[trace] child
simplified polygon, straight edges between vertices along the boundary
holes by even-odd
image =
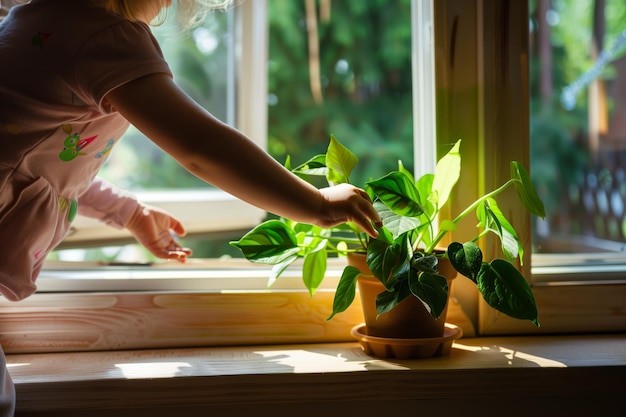
[[[260,208],[299,221],[326,227],[351,220],[373,237],[377,234],[372,222],[380,225],[380,219],[365,191],[345,184],[318,190],[292,174],[241,133],[216,119],[190,99],[174,84],[170,71],[148,26],[172,1],[165,0],[33,0],[25,4],[14,7],[0,25],[0,188],[0,237],[6,250],[0,251],[0,293],[10,300],[21,300],[36,291],[35,281],[46,256],[64,237],[76,213],[97,218],[115,227],[127,227],[137,240],[157,257],[184,261],[191,253],[174,239],[171,233],[181,236],[185,233],[183,226],[167,212],[138,202],[133,196],[96,177],[106,158],[99,157],[111,139],[118,141],[130,122],[196,176]],[[178,14],[186,25],[198,20],[210,1],[178,0]],[[8,404],[3,415],[12,415],[11,384],[4,366],[1,362],[0,389],[5,388]]]

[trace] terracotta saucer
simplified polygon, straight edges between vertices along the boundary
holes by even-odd
[[[454,340],[459,339],[462,335],[462,330],[460,327],[446,323],[444,329],[444,336],[435,338],[425,338],[421,339],[417,338],[406,339],[398,338],[388,338],[369,336],[365,324],[361,324],[354,327],[351,332],[352,336],[358,340],[365,353],[371,355],[383,358],[412,359],[419,359],[445,355],[449,354]]]

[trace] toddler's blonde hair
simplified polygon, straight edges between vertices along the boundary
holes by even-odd
[[[208,12],[212,10],[224,10],[231,6],[236,0],[172,0],[173,6],[176,10],[176,19],[182,31],[188,30],[202,23]],[[137,17],[145,7],[153,6],[157,2],[161,12],[152,24],[161,24],[165,18],[167,11],[166,5],[170,2],[167,0],[105,0],[105,6],[107,10],[121,15],[130,20],[137,20]]]

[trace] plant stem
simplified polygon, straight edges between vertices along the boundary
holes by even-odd
[[[472,242],[476,242],[481,238],[489,233],[489,231],[487,230],[483,230],[480,234],[473,239],[472,238]]]
[[[355,239],[357,238],[350,239],[334,237],[328,237],[327,240],[337,242],[345,242],[349,244],[357,244],[363,246],[363,241],[360,239]]]
[[[498,188],[489,193],[484,195],[471,204],[452,221],[455,225],[462,219],[477,208],[482,202],[488,199],[497,195],[503,191],[515,182],[520,182],[516,179],[511,179]],[[437,245],[443,238],[448,231],[448,230],[439,231],[439,232],[435,238],[431,243],[425,250],[426,253],[430,253],[433,252]]]

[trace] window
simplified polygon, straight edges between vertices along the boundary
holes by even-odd
[[[535,330],[496,314],[468,291],[460,291],[466,306],[477,305],[470,308],[482,334],[522,332],[554,332],[624,330],[626,323],[618,313],[623,309],[625,298],[624,263],[621,257],[619,227],[615,214],[601,216],[601,209],[619,209],[619,202],[609,196],[621,187],[614,182],[609,193],[596,183],[597,193],[593,197],[599,204],[592,216],[607,225],[618,240],[582,239],[576,228],[561,228],[565,233],[559,235],[554,227],[575,223],[575,217],[568,218],[578,207],[565,214],[563,201],[555,203],[550,198],[576,195],[569,186],[542,183],[547,179],[557,178],[566,172],[578,182],[583,170],[590,168],[570,157],[577,149],[564,133],[570,131],[585,135],[586,123],[574,125],[574,119],[588,119],[583,115],[570,113],[555,107],[561,90],[593,65],[594,60],[579,50],[571,64],[564,66],[541,62],[554,78],[553,90],[544,96],[538,95],[540,69],[533,53],[544,59],[536,32],[541,29],[536,18],[529,22],[530,11],[539,15],[555,24],[557,17],[574,16],[579,20],[560,23],[567,29],[560,32],[560,36],[578,36],[569,45],[576,45],[581,36],[585,37],[584,26],[591,28],[591,13],[581,20],[593,5],[606,4],[606,12],[612,15],[613,24],[618,24],[623,13],[623,4],[619,2],[577,2],[537,0],[528,2],[505,1],[499,2],[436,2],[437,74],[438,93],[437,98],[438,137],[467,137],[464,146],[474,165],[463,166],[478,178],[477,182],[468,181],[466,190],[487,190],[508,176],[508,160],[515,159],[531,165],[533,178],[545,192],[544,196],[551,205],[546,223],[528,218],[515,207],[506,207],[516,224],[534,224],[534,235],[526,235],[529,244],[535,244],[530,271],[530,253],[522,266],[532,280],[539,307],[542,328]],[[552,38],[553,58],[566,65],[561,38]],[[584,113],[594,114],[602,109],[602,102],[586,104],[584,97],[579,99]],[[605,34],[618,35],[620,29],[607,23]],[[542,148],[548,140],[563,142],[560,154],[555,145]],[[603,174],[603,178],[619,178],[618,169],[612,174]],[[486,243],[488,253],[497,253],[497,249]],[[541,114],[540,100],[549,107]],[[537,130],[544,127],[550,121],[552,130]],[[548,139],[546,133],[564,136]],[[615,102],[604,101],[613,111]],[[550,41],[544,40],[542,45],[550,47]],[[530,103],[532,97],[532,108],[520,103]],[[594,244],[594,254],[587,254]],[[526,81],[534,89],[528,91]],[[529,137],[533,146],[530,154]],[[567,240],[569,248],[562,246]],[[607,47],[612,44],[607,37]],[[582,243],[589,240],[593,245]]]
[[[623,122],[626,112],[624,101],[626,34],[626,6],[622,1],[606,0],[573,1],[569,0],[549,1],[530,1],[530,36],[531,140],[533,179],[542,193],[550,215],[543,221],[536,221],[533,226],[533,281],[553,293],[550,299],[552,306],[566,302],[569,317],[578,317],[582,328],[624,330],[625,320],[612,312],[623,310],[626,273],[626,233],[624,165],[626,133]],[[601,320],[593,320],[600,310],[606,316]],[[597,309],[586,310],[593,303],[599,305]],[[576,325],[567,322],[566,327],[577,329]]]
[[[531,5],[531,132],[532,154],[535,179],[550,213],[546,220],[535,225],[535,251],[542,254],[563,253],[579,254],[586,253],[617,254],[623,263],[626,246],[626,226],[624,200],[626,196],[624,177],[626,162],[624,150],[626,142],[624,88],[626,81],[626,5],[620,1],[561,1],[552,2],[538,1]]]
[[[155,31],[179,84],[217,116],[237,126],[262,145],[267,141],[268,151],[281,162],[289,155],[296,164],[324,150],[332,132],[361,156],[359,171],[353,181],[360,185],[396,166],[399,158],[412,169],[413,128],[410,0],[395,0],[384,5],[353,2],[322,2],[312,9],[310,0],[299,2],[272,0],[265,5],[263,1],[244,2],[225,14],[214,14],[188,38],[176,37],[171,26],[157,27]],[[194,250],[195,264],[206,258],[240,257],[239,251],[228,246],[228,241],[239,238],[244,230],[259,222],[263,217],[241,202],[238,212],[232,208],[237,201],[227,199],[217,190],[207,190],[203,183],[193,178],[137,131],[130,129],[124,142],[125,148],[116,149],[103,174],[118,184],[132,188],[145,200],[154,201],[182,217],[187,229],[197,230],[198,239],[183,239]],[[150,263],[150,255],[138,245],[85,248],[86,244],[116,243],[122,239],[119,232],[83,218],[74,235],[64,242],[64,250],[58,252],[57,259],[87,261],[98,264],[134,266],[133,277],[145,276],[125,289],[146,289],[155,282],[146,278],[151,271],[137,272],[137,268]],[[105,282],[109,272],[94,271],[83,288],[74,282],[68,287],[61,278],[69,264],[62,262],[58,268],[49,268],[39,280],[41,290],[70,291],[74,288],[115,289],[121,281]],[[212,280],[192,279],[197,288],[219,288],[213,273]],[[365,30],[351,31],[345,24],[348,20],[363,28],[376,27],[377,31]],[[213,223],[223,229],[207,229],[207,218],[217,218]],[[189,288],[178,279],[166,288]],[[228,77],[235,65],[241,69],[239,78]],[[312,41],[316,43],[317,54],[310,53]],[[232,91],[249,95],[237,99]],[[373,46],[382,52],[376,55],[370,54]],[[266,35],[269,39],[267,53],[264,41]],[[216,98],[206,90],[218,92]],[[116,276],[121,277],[127,272],[119,271]],[[263,70],[267,61],[267,78]],[[241,44],[237,43],[236,36],[241,36]]]
[[[454,197],[457,205],[467,195],[489,189],[508,175],[508,160],[531,164],[529,90],[529,14],[535,2],[446,0],[428,1],[393,0],[377,6],[374,2],[331,1],[257,0],[242,2],[237,11],[242,13],[239,27],[246,30],[270,24],[278,33],[269,32],[269,59],[264,58],[264,48],[242,42],[238,57],[260,61],[240,62],[237,94],[253,92],[250,100],[237,99],[237,126],[262,141],[268,130],[267,147],[280,161],[290,154],[294,160],[303,159],[325,146],[331,132],[362,154],[362,166],[413,160],[418,172],[446,150],[445,144],[458,138],[464,138],[464,180]],[[349,329],[361,319],[358,305],[328,323],[324,321],[337,277],[331,271],[323,289],[312,299],[302,289],[296,269],[268,292],[264,287],[268,271],[235,259],[199,259],[184,267],[167,263],[150,266],[82,264],[47,269],[39,282],[42,292],[15,305],[1,300],[3,345],[7,351],[99,349],[253,343],[350,340]],[[499,316],[484,306],[472,290],[455,283],[455,294],[482,334],[624,330],[626,326],[622,313],[626,292],[621,269],[614,273],[618,280],[595,267],[582,273],[559,272],[564,279],[556,280],[556,266],[538,264],[528,250],[522,267],[532,279],[540,310],[541,329]],[[531,225],[531,219],[515,205],[509,209],[516,224]],[[373,49],[382,54],[378,70],[368,58]],[[310,54],[311,40],[318,38],[319,54]],[[498,250],[487,241],[485,252],[495,254]],[[334,41],[335,49],[324,48],[324,40]],[[249,39],[265,42],[264,32]],[[378,113],[371,109],[375,104],[384,110]],[[552,253],[559,262],[567,257]],[[265,102],[269,127],[265,127]],[[531,233],[524,233],[530,247]],[[263,69],[268,69],[267,87]],[[309,147],[301,148],[300,138]],[[406,50],[413,51],[412,62]],[[340,109],[349,110],[339,117]]]
[[[604,281],[624,279],[626,221],[624,204],[626,193],[624,174],[626,131],[622,128],[626,110],[623,102],[623,87],[626,77],[624,52],[626,48],[626,6],[620,1],[588,1],[535,2],[531,10],[531,132],[535,176],[551,214],[546,220],[535,224],[536,265],[558,265],[561,270],[550,274],[550,279],[566,279],[576,271],[603,271],[595,279]]]

